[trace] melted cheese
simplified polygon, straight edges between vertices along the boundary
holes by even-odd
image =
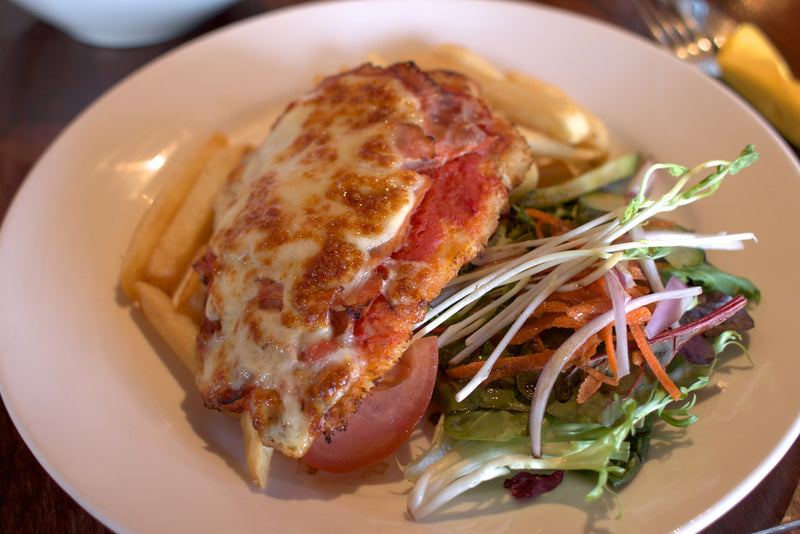
[[[419,119],[419,101],[397,80],[388,78],[343,77],[293,104],[276,124],[268,139],[253,155],[231,204],[219,215],[211,250],[218,257],[206,305],[206,318],[220,323],[220,329],[207,346],[201,383],[212,383],[218,370],[227,366],[232,389],[241,388],[247,383],[280,393],[279,421],[263,422],[265,443],[280,442],[291,451],[303,451],[311,443],[304,386],[324,373],[335,374],[335,386],[315,400],[317,411],[324,412],[362,371],[361,364],[348,348],[346,339],[338,339],[333,349],[310,362],[304,351],[335,339],[329,311],[339,298],[367,278],[380,259],[375,253],[396,240],[429,181],[426,177],[405,168],[412,159],[404,155],[407,132],[397,124],[415,124]],[[279,283],[282,291],[282,309],[260,309],[256,302],[265,279]]]

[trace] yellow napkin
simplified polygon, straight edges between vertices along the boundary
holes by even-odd
[[[718,54],[718,59],[722,72],[722,78],[727,84],[750,102],[787,139],[795,146],[800,147],[800,83],[792,74],[785,61],[766,36],[755,26],[749,23],[741,23],[730,37]]]

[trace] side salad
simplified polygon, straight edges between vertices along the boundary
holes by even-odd
[[[639,155],[631,154],[614,161],[601,174],[601,187],[637,165],[642,169],[623,190],[596,190],[598,173],[558,186],[530,191],[515,200],[483,254],[461,273],[431,306],[415,337],[438,335],[440,370],[432,401],[441,411],[430,447],[402,469],[413,485],[406,507],[413,518],[428,517],[457,496],[488,480],[505,477],[504,485],[517,498],[528,498],[557,487],[567,471],[592,474],[597,482],[585,498],[591,501],[631,480],[644,464],[654,424],[658,421],[684,428],[697,420],[691,412],[698,391],[708,385],[722,349],[732,344],[742,347],[742,333],[754,325],[745,307],[759,303],[760,291],[747,279],[719,270],[706,260],[706,249],[741,249],[754,234],[698,234],[661,216],[713,194],[724,180],[757,160],[757,152],[749,145],[733,161],[711,160],[692,168],[674,164],[640,165]],[[655,180],[669,180],[669,191],[653,199],[649,196]]]

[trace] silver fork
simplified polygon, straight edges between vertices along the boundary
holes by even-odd
[[[678,58],[691,62],[704,71],[717,77],[721,74],[715,56],[724,42],[724,36],[710,33],[706,25],[700,22],[699,17],[703,17],[709,11],[706,2],[693,0],[680,2],[673,0],[633,0],[634,4],[655,40],[665,47],[670,49]]]

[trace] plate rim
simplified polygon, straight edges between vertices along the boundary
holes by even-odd
[[[27,198],[31,182],[38,174],[39,167],[49,156],[52,150],[70,136],[76,125],[81,124],[85,117],[101,106],[104,101],[114,95],[118,88],[128,83],[131,79],[149,71],[156,64],[167,63],[191,47],[218,38],[221,34],[240,32],[245,25],[261,25],[266,20],[300,11],[311,11],[323,6],[345,6],[357,3],[365,3],[364,0],[346,0],[329,2],[314,2],[289,6],[241,20],[206,34],[179,46],[139,68],[115,84],[89,105],[70,122],[47,148],[31,169],[13,198],[6,212],[0,232],[0,253],[6,249],[8,220],[17,218],[20,204]],[[714,508],[709,510],[708,521],[699,526],[706,526],[722,515],[740,501],[785,455],[800,432],[800,414],[798,414],[793,425],[774,452],[760,464],[760,469],[728,494],[727,498],[717,503],[721,510],[717,515]],[[33,438],[17,418],[16,412],[10,408],[2,386],[2,374],[0,374],[0,390],[12,421],[27,445],[38,461],[60,486],[95,517],[100,518],[92,509],[91,503],[85,502],[66,488],[71,486],[62,476],[60,471],[38,447],[31,447],[30,443]],[[562,15],[569,19],[578,19],[631,36],[641,37],[636,34],[589,17],[553,6],[507,1],[498,2],[534,10],[542,10]],[[790,154],[788,146],[776,136],[777,144]],[[397,0],[381,0],[380,5],[398,4]],[[486,4],[486,0],[468,0],[474,5]],[[442,0],[435,3],[454,4],[448,0]],[[6,350],[0,350],[0,360],[2,360]],[[107,524],[113,524],[105,519],[100,520]]]

